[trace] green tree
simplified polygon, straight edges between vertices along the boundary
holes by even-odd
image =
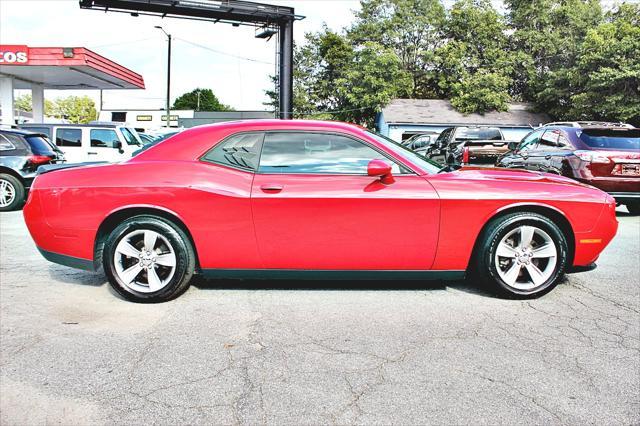
[[[413,98],[435,97],[438,92],[433,76],[435,65],[435,50],[443,44],[443,27],[445,23],[445,10],[440,0],[361,0],[361,6],[356,15],[356,21],[347,32],[349,39],[353,45],[359,46],[369,42],[374,42],[395,53],[401,64],[401,68],[411,75],[411,84],[406,95]]]
[[[321,32],[305,34],[306,43],[295,50],[294,97],[294,116],[308,118],[341,120],[371,126],[378,111],[392,99],[408,92],[411,86],[411,77],[402,68],[401,62],[393,51],[373,42],[367,42],[355,48],[347,37],[324,28]],[[271,98],[270,105],[276,105],[277,94],[271,91],[267,93]]]
[[[517,57],[515,64],[515,79],[512,92],[524,100],[535,102],[539,109],[547,112],[556,117],[562,117],[576,90],[576,81],[571,70],[576,64],[578,57],[578,50],[589,29],[597,27],[602,21],[603,14],[599,0],[504,0],[509,11],[508,19],[513,31],[511,38],[511,50]]]
[[[211,89],[196,88],[193,91],[185,93],[175,100],[172,108],[175,109],[193,110],[202,111],[233,111],[233,108],[220,102]]]
[[[570,98],[570,107],[558,115],[563,118],[604,120],[629,122],[636,126],[640,125],[640,4],[622,4],[615,10],[607,14],[605,22],[594,28],[589,29],[578,49],[576,64],[567,73],[574,82],[575,89]]]
[[[70,96],[63,98],[58,98],[53,102],[51,111],[46,114],[59,119],[64,119],[70,121],[71,123],[84,124],[97,119],[97,113],[94,102],[89,96]]]
[[[460,0],[455,3],[448,13],[445,29],[446,43],[436,51],[438,66],[438,85],[441,96],[451,99],[453,107],[464,113],[483,112],[494,110],[506,110],[511,97],[510,90],[512,83],[513,61],[508,51],[507,27],[501,16],[492,6],[489,0]]]
[[[28,112],[32,112],[32,97],[30,94],[27,94],[16,97],[14,101],[14,105],[17,110]],[[45,108],[44,115],[51,115],[54,107],[54,103],[47,99],[44,100]]]

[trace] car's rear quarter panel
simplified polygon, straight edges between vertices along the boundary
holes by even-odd
[[[85,259],[93,259],[94,243],[99,226],[108,216],[125,208],[153,208],[163,210],[177,217],[186,225],[193,238],[203,268],[227,267],[231,264],[236,264],[238,268],[259,268],[250,205],[251,174],[221,167],[208,163],[177,161],[152,161],[67,170],[45,174],[37,179],[38,207],[34,204],[24,214],[41,232],[32,232],[37,245],[45,250]],[[35,217],[41,212],[45,223]],[[43,225],[48,229],[42,233]]]

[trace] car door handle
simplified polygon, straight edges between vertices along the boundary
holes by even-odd
[[[553,157],[550,155],[546,155],[545,158],[547,160],[549,160]]]
[[[87,152],[88,155],[97,155],[97,152]]]
[[[261,190],[265,192],[278,192],[282,191],[283,187],[283,185],[275,184],[265,184],[260,186]]]

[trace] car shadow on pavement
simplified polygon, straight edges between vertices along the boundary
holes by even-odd
[[[52,279],[58,282],[69,284],[83,285],[87,286],[98,287],[107,283],[106,277],[102,271],[94,272],[87,271],[64,267],[60,267],[56,265],[49,268],[49,274]]]
[[[331,291],[336,290],[347,291],[442,291],[450,288],[484,297],[495,297],[493,294],[465,280],[456,281],[396,280],[229,280],[207,279],[197,275],[192,281],[192,285],[202,290],[290,290],[313,291]]]

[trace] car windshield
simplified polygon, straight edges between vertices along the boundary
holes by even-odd
[[[53,146],[49,143],[47,139],[40,135],[25,135],[24,138],[29,144],[32,149],[34,155],[40,155],[48,155],[47,156],[55,154]]]
[[[461,127],[457,129],[455,136],[455,140],[502,140],[502,134],[498,128],[475,128]]]
[[[632,150],[636,151],[640,150],[640,129],[619,130],[617,129],[585,129],[577,133],[581,141],[591,148],[597,149]]]
[[[139,140],[138,139],[134,134],[135,131],[133,131],[125,127],[121,127],[121,131],[128,145],[135,145],[139,146],[140,144]]]
[[[434,162],[419,154],[418,154],[404,146],[389,138],[374,132],[366,131],[367,134],[390,149],[399,156],[419,166],[430,174],[437,174],[442,168],[439,164]]]

